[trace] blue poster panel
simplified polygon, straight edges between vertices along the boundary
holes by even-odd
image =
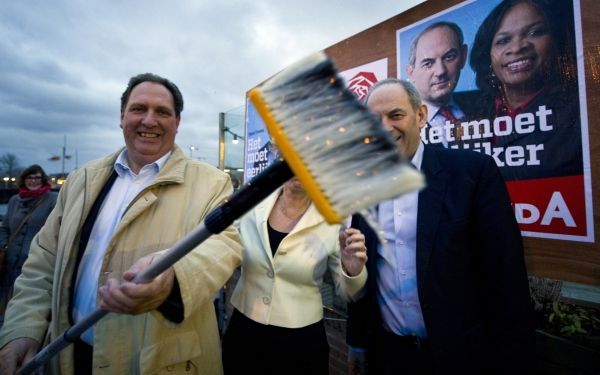
[[[263,121],[250,100],[246,100],[246,107],[245,145],[244,178],[244,183],[248,182],[262,171],[274,160],[275,154],[274,146],[271,141],[269,134]]]

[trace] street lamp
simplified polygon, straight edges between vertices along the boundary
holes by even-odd
[[[5,187],[6,189],[8,186],[8,181],[11,179],[7,176],[6,176],[4,177],[3,178],[3,179]]]
[[[239,144],[239,139],[244,140],[244,137],[232,131],[229,127],[225,127],[223,131],[226,132],[230,133],[233,137],[232,140],[232,144],[236,144],[235,145]]]
[[[189,146],[190,154],[190,158],[193,158],[193,151],[199,149],[193,145],[191,145]]]
[[[232,144],[237,146],[235,148],[236,154],[240,149],[238,145],[240,142],[245,140],[243,135],[241,135],[233,131],[230,127],[226,125],[226,114],[222,111],[219,115],[219,143],[218,166],[219,169],[224,170],[225,168],[225,151],[227,147],[225,143],[226,133],[229,133],[231,137],[230,138]]]

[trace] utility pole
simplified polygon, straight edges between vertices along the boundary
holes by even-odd
[[[225,148],[224,140],[225,126],[225,113],[220,111],[219,116],[219,148],[218,163],[218,167],[220,170],[224,170]]]
[[[65,176],[65,167],[66,149],[66,135],[64,135],[64,141],[62,149],[62,169],[61,174],[64,179]]]

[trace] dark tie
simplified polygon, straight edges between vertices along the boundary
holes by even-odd
[[[460,122],[453,114],[450,107],[446,105],[446,106],[441,106],[438,112],[454,125],[452,132],[451,132],[457,142],[461,140],[463,133],[461,125],[460,127]]]

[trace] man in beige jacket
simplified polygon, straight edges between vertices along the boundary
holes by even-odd
[[[147,73],[133,77],[121,99],[121,121],[126,147],[110,156],[89,163],[72,173],[60,191],[56,207],[32,243],[29,257],[15,286],[14,297],[9,304],[0,336],[0,374],[11,374],[34,356],[41,346],[57,338],[63,331],[98,307],[119,314],[110,314],[82,335],[78,341],[61,352],[46,365],[46,371],[55,374],[92,373],[97,374],[145,374],[171,371],[175,373],[222,374],[218,329],[212,299],[240,263],[241,247],[237,231],[231,227],[206,241],[148,284],[131,283],[136,274],[201,222],[203,217],[232,193],[231,181],[227,175],[206,164],[186,158],[174,142],[184,101],[176,85],[161,77]]]

